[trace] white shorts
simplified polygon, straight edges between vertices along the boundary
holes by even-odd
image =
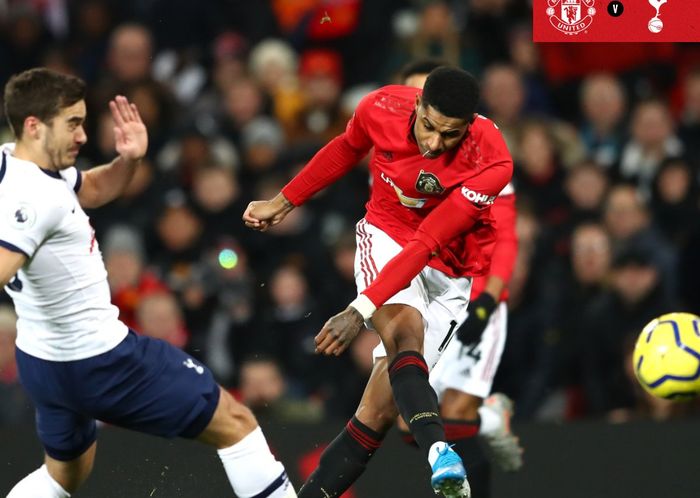
[[[469,346],[464,346],[457,340],[451,341],[437,364],[430,374],[430,382],[440,400],[445,390],[449,388],[479,397],[486,398],[490,393],[492,385],[505,345],[507,330],[507,305],[502,301],[493,312],[483,333],[480,342]]]
[[[462,323],[466,318],[471,286],[471,278],[453,278],[440,271],[426,266],[411,282],[408,287],[400,291],[384,304],[405,304],[417,309],[423,317],[425,328],[423,355],[429,368],[433,367],[450,342],[458,325]],[[357,247],[355,258],[355,277],[358,293],[362,292],[373,281],[384,266],[401,251],[402,247],[384,232],[363,219],[358,222],[356,229]],[[384,346],[380,343],[372,353],[375,360],[387,355]],[[368,323],[368,328],[373,328],[372,324]]]

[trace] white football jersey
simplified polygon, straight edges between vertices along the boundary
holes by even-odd
[[[77,195],[81,185],[81,174],[74,166],[58,173],[41,169],[34,163],[13,157],[14,143],[0,146],[0,246],[25,254],[29,259],[5,288],[13,299],[18,317],[16,345],[23,352],[42,359],[54,361],[73,361],[98,355],[112,349],[124,339],[128,332],[127,328],[118,318],[118,309],[112,305],[105,266],[89,218],[80,206]]]

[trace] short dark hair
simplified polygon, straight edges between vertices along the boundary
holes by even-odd
[[[12,76],[4,88],[4,106],[7,119],[17,139],[22,139],[24,122],[27,117],[34,116],[46,124],[59,113],[61,109],[71,106],[85,98],[86,87],[84,81],[74,76],[62,74],[46,68],[34,68]]]
[[[473,114],[476,110],[480,94],[479,85],[475,77],[463,70],[455,67],[441,66],[430,72],[424,87],[422,97],[422,105],[431,106],[439,112],[447,117],[471,120]]]
[[[403,82],[410,77],[419,74],[428,74],[438,67],[449,65],[445,61],[433,58],[422,58],[410,62],[403,66],[399,73],[400,80]]]

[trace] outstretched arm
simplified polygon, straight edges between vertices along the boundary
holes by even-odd
[[[94,208],[99,207],[119,197],[131,180],[138,162],[145,156],[148,145],[148,137],[146,128],[140,117],[137,107],[123,96],[118,96],[108,104],[115,123],[114,130],[116,152],[120,154],[111,163],[93,168],[82,173],[82,183],[78,192],[78,196],[81,206],[88,208]]]
[[[301,205],[316,193],[338,180],[349,171],[365,156],[372,146],[371,139],[366,131],[363,119],[368,105],[366,97],[358,106],[355,113],[348,123],[345,132],[333,139],[320,150],[313,157],[306,165],[282,190],[275,198],[264,201],[254,201],[249,204],[243,215],[243,220],[248,227],[256,230],[263,231],[281,222],[294,207]]]

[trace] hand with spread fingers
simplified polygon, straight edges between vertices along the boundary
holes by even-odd
[[[323,354],[328,356],[333,355],[338,356],[346,350],[352,341],[359,333],[362,329],[364,325],[364,320],[361,314],[354,307],[348,307],[347,309],[329,319],[315,338],[316,348],[315,352]]]
[[[127,98],[119,95],[109,102],[110,110],[115,124],[114,128],[115,148],[120,157],[124,160],[129,161],[137,161],[141,159],[145,156],[148,146],[148,135],[146,127],[141,118],[138,110],[135,104],[129,102]]]

